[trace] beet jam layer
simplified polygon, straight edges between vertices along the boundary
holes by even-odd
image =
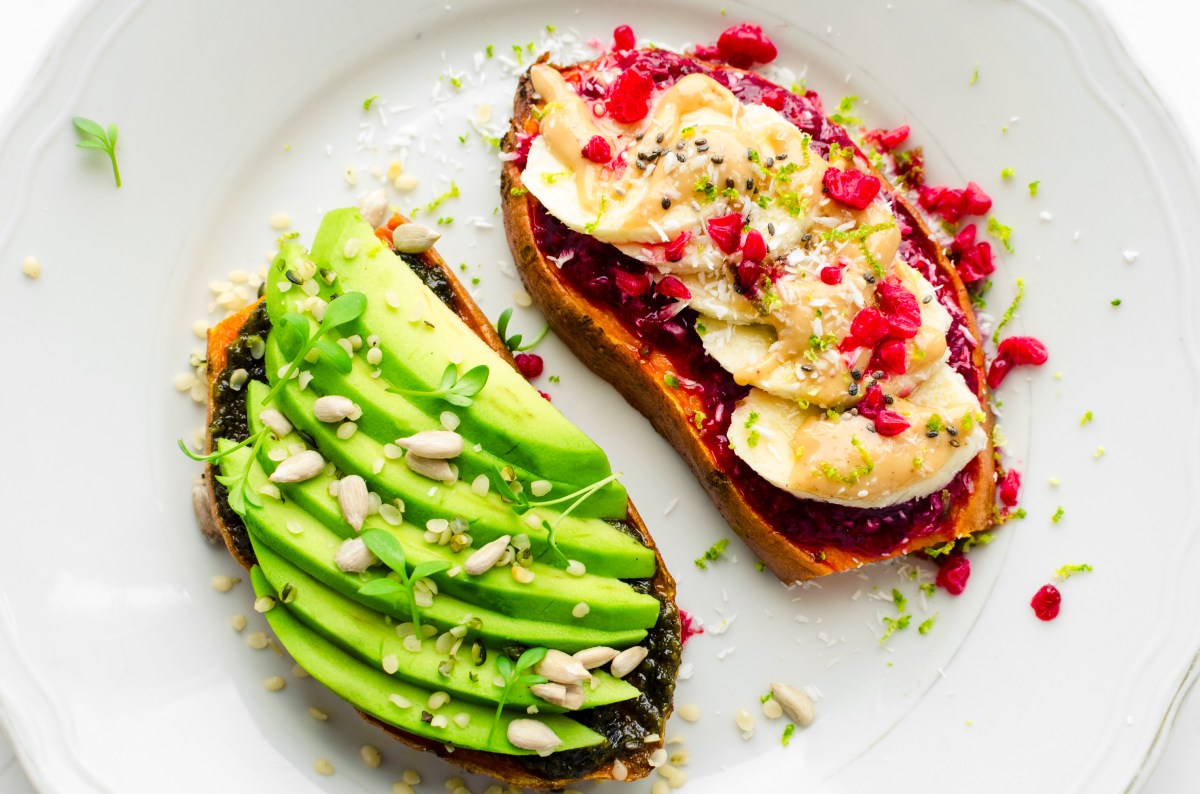
[[[652,350],[668,358],[682,389],[699,405],[694,421],[718,468],[727,474],[748,506],[792,543],[819,561],[826,546],[859,556],[887,556],[906,543],[939,532],[954,515],[955,507],[969,498],[979,464],[976,458],[939,493],[882,509],[845,507],[796,497],[763,479],[730,450],[727,433],[733,409],[750,388],[739,384],[707,354],[695,329],[696,313],[654,290],[634,297],[617,288],[614,270],[642,275],[648,267],[611,246],[565,227],[530,194],[528,200],[535,241],[543,256],[562,262],[557,276],[598,310],[613,315],[642,346],[647,356]],[[812,137],[814,149],[824,153],[831,142],[853,146],[844,129],[825,118],[818,96],[811,90],[802,96],[785,90],[756,75],[702,62],[662,50],[612,54],[598,61],[598,68],[639,69],[651,75],[660,91],[689,73],[705,73],[730,89],[743,103],[767,104]],[[936,266],[935,243],[915,233],[916,224],[901,206],[895,207],[902,234],[901,257],[933,283],[952,320],[948,341],[951,364],[976,392],[980,381],[971,361],[976,344],[948,277]],[[582,97],[602,99],[605,86],[591,74],[574,70],[564,73]]]

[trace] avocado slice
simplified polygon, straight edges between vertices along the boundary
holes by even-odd
[[[409,733],[461,747],[511,755],[526,755],[531,753],[514,746],[506,739],[507,727],[512,720],[530,718],[524,712],[506,709],[501,713],[501,723],[490,743],[489,736],[495,712],[494,708],[472,702],[452,700],[438,709],[428,709],[428,700],[433,691],[415,686],[362,663],[307,627],[284,606],[261,569],[256,565],[250,572],[255,595],[276,597],[276,605],[264,614],[271,628],[296,662],[315,679],[368,715]],[[604,737],[563,715],[545,714],[537,717],[562,740],[555,752],[598,745],[606,741]],[[445,728],[436,728],[423,720],[422,713],[446,716],[448,723]],[[394,695],[411,705],[403,708],[392,699]],[[465,727],[454,720],[461,713]]]
[[[473,491],[470,484],[461,480],[451,485],[437,483],[413,472],[402,462],[388,463],[381,444],[365,435],[356,433],[347,439],[339,439],[334,426],[316,420],[313,409],[317,396],[293,382],[286,383],[275,396],[276,404],[296,427],[314,441],[325,457],[347,474],[359,474],[386,502],[400,498],[406,506],[406,518],[419,525],[436,518],[448,518],[459,515],[472,517],[471,533],[482,543],[503,535],[528,534],[537,557],[542,558],[549,552],[544,529],[530,524],[525,517],[517,515],[493,491],[481,496]],[[556,544],[570,558],[582,562],[590,573],[619,578],[649,578],[657,570],[654,553],[634,538],[599,519],[569,515],[560,522],[556,532]],[[249,402],[252,410],[261,410],[262,397]],[[386,461],[378,475],[372,470],[376,461]],[[549,520],[554,521],[554,512],[539,510]]]
[[[343,539],[292,502],[260,496],[261,506],[248,503],[242,516],[252,539],[264,543],[302,569],[349,598],[400,620],[412,619],[404,596],[373,596],[359,594],[359,587],[386,574],[378,567],[359,574],[344,573],[333,563],[334,556]],[[420,614],[423,621],[447,630],[477,616],[483,623],[477,633],[491,644],[500,645],[511,643],[558,648],[569,653],[595,646],[625,647],[636,644],[646,635],[645,630],[637,628],[609,631],[507,615],[441,593]],[[249,450],[244,448],[229,453],[219,462],[223,477],[240,477],[249,465],[249,489],[257,494],[268,483],[267,476],[256,460],[251,460]],[[218,446],[223,451],[234,445],[223,439]]]
[[[660,605],[654,596],[638,593],[621,580],[588,573],[578,576],[569,574],[555,564],[557,555],[546,553],[546,563],[535,562],[530,569],[536,575],[537,587],[517,582],[505,568],[495,568],[479,576],[437,574],[435,579],[441,591],[506,614],[600,629],[649,628],[657,621]],[[304,482],[280,486],[281,491],[315,520],[345,539],[356,534],[346,522],[334,497],[330,496],[330,486],[337,478],[327,472]],[[395,527],[376,515],[366,519],[362,529],[378,529],[389,533],[401,543],[410,566],[429,561],[445,560],[452,566],[462,566],[480,543],[460,552],[424,541],[424,530],[405,522]],[[297,433],[281,438],[267,437],[260,450],[258,462],[269,476],[277,464],[271,457],[286,454],[290,448],[307,447]],[[261,430],[260,416],[251,407],[249,425],[252,433]],[[580,603],[588,604],[588,613],[580,619],[572,613]],[[252,398],[267,387],[253,382],[249,393]]]
[[[382,659],[389,654],[396,654],[401,663],[394,676],[431,691],[444,691],[456,698],[495,704],[499,693],[494,681],[500,672],[496,665],[497,650],[488,649],[486,658],[477,666],[470,661],[472,640],[467,639],[458,654],[459,660],[454,665],[444,666],[451,656],[436,651],[434,639],[424,639],[420,652],[406,650],[396,631],[396,624],[381,614],[338,594],[287,561],[262,543],[254,546],[259,566],[275,592],[282,592],[287,584],[291,586],[287,609],[308,627],[375,669],[382,669]],[[585,698],[584,709],[639,697],[640,692],[635,687],[600,670],[595,670],[596,687],[584,687]],[[533,695],[527,687],[514,687],[508,704],[515,709],[536,705],[541,712],[560,712],[564,710]]]
[[[322,221],[312,247],[312,259],[337,276],[337,283],[343,292],[356,291],[388,298],[370,301],[357,326],[363,336],[375,334],[386,352],[380,365],[383,379],[397,388],[425,391],[436,389],[448,361],[456,361],[462,373],[478,365],[489,366],[488,383],[476,397],[470,411],[462,413],[461,433],[490,441],[484,445],[499,457],[551,481],[563,480],[572,484],[571,492],[604,479],[613,472],[603,451],[536,391],[517,371],[507,366],[496,366],[495,352],[479,339],[454,312],[437,299],[395,253],[383,245],[355,208],[330,211]],[[624,518],[628,501],[623,487],[614,480],[581,506],[582,515]],[[446,406],[441,400],[414,396],[415,401],[435,416]],[[387,350],[405,351],[405,355],[386,355]],[[276,280],[283,276],[274,266],[271,274]],[[555,497],[567,494],[550,492]]]

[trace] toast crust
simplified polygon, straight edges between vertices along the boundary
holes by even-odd
[[[598,768],[582,778],[547,779],[530,773],[512,756],[459,748],[402,731],[360,711],[360,717],[384,730],[397,740],[414,749],[430,752],[467,771],[491,776],[512,785],[537,789],[561,789],[584,780],[614,780],[613,762]],[[436,251],[430,249],[418,257],[443,273],[453,293],[453,309],[471,330],[511,366],[515,367],[512,355],[495,329]],[[242,328],[258,306],[258,301],[225,319],[209,330],[207,343],[209,400],[207,417],[206,452],[212,451],[214,441],[211,431],[214,410],[212,397],[227,361],[226,348],[238,338]],[[633,503],[629,501],[627,521],[647,547],[654,551],[657,567],[652,583],[654,594],[664,601],[670,613],[677,614],[675,604],[676,584],[666,567],[659,551]],[[254,558],[240,552],[219,512],[212,464],[207,464],[204,473],[213,520],[231,554],[244,569],[248,570],[257,562]],[[618,759],[626,766],[626,780],[634,780],[647,776],[653,769],[649,762],[650,753],[660,745],[656,745],[635,751],[626,750]],[[664,715],[665,722],[673,708],[669,705]]]
[[[642,344],[611,314],[597,308],[558,273],[558,267],[544,256],[536,243],[532,213],[538,201],[523,188],[519,166],[511,159],[505,162],[501,174],[501,199],[504,224],[515,263],[526,288],[552,328],[580,360],[608,382],[668,440],[687,463],[724,519],[776,576],[786,583],[853,568],[942,543],[982,530],[991,524],[995,489],[995,464],[991,438],[993,420],[984,378],[984,359],[981,345],[972,350],[972,364],[978,376],[980,402],[984,409],[989,443],[968,466],[976,468],[969,482],[970,495],[955,505],[954,516],[938,532],[900,543],[891,553],[875,556],[850,553],[832,546],[809,550],[795,545],[742,497],[729,475],[722,470],[691,419],[700,402],[685,391],[666,387],[663,377],[673,370],[668,357],[654,350],[643,356]],[[517,152],[520,135],[536,131],[535,92],[528,72],[524,74],[515,93],[513,119],[500,147],[506,155]],[[973,338],[981,338],[966,288],[939,245],[933,244],[934,264],[951,288]],[[918,213],[896,192],[895,199],[915,222],[914,234],[932,242],[933,236]],[[586,63],[559,70],[587,69]],[[871,169],[887,186],[887,179]]]

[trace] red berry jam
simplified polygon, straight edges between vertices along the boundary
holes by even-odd
[[[1053,585],[1047,584],[1038,590],[1031,601],[1031,606],[1039,620],[1048,621],[1055,619],[1059,614],[1061,603],[1061,592]]]
[[[966,501],[979,464],[975,459],[943,489],[928,496],[885,508],[856,508],[797,498],[767,482],[732,452],[727,436],[732,410],[748,391],[706,353],[695,328],[696,312],[680,308],[676,297],[657,289],[634,295],[618,283],[619,273],[645,274],[646,265],[589,236],[572,231],[548,213],[532,195],[527,195],[535,241],[543,256],[568,258],[555,271],[567,287],[587,300],[596,310],[614,317],[645,353],[664,356],[682,385],[676,396],[690,406],[701,438],[719,470],[725,472],[745,503],[798,547],[819,560],[818,550],[828,546],[864,556],[887,555],[902,545],[938,533],[952,519],[957,505]],[[830,143],[854,148],[844,129],[828,120],[815,93],[793,94],[757,76],[659,49],[607,54],[597,62],[598,69],[647,74],[657,92],[667,89],[686,74],[705,73],[732,91],[743,103],[768,104],[813,139],[814,156],[826,156]],[[935,242],[915,236],[916,221],[899,205],[893,205],[902,234],[899,256],[938,288],[936,295],[952,319],[948,334],[949,362],[975,391],[980,383],[971,361],[977,345],[947,278],[938,270]],[[890,314],[873,307],[880,332],[871,347],[893,332],[905,329],[911,306],[898,292],[889,300]],[[742,248],[740,215],[725,219],[710,219],[709,233],[728,255]],[[603,100],[606,86],[589,73],[568,78],[586,101]],[[883,432],[903,432],[908,422],[882,405],[874,421]],[[681,254],[688,241],[680,236],[667,245],[667,258]],[[713,233],[711,223],[719,220],[727,226]]]

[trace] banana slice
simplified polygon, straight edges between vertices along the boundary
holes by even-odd
[[[941,489],[987,444],[978,402],[959,374],[943,363],[906,399],[896,397],[890,408],[904,416],[912,425],[897,436],[882,438],[871,429],[869,419],[847,413],[831,419],[817,409],[800,410],[795,403],[754,388],[739,404],[732,416],[728,439],[738,455],[771,483],[799,497],[855,507],[884,507],[922,497]],[[935,437],[928,436],[931,429],[938,429]]]

